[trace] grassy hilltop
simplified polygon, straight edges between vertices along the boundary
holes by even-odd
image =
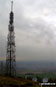
[[[20,78],[16,78],[4,77],[0,76],[0,87],[41,87],[38,85],[40,84],[29,80],[27,80]]]

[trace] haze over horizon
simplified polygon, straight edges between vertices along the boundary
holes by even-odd
[[[16,51],[16,60],[21,61],[36,61],[43,60],[56,61],[56,0],[13,0],[14,2],[14,10],[13,8],[14,15],[14,19],[15,35]],[[9,18],[9,14],[11,10],[10,11],[11,7],[11,0],[0,0],[0,60],[5,60],[6,58],[6,50],[7,38],[8,32]]]

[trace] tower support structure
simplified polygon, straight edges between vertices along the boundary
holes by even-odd
[[[8,31],[7,44],[6,57],[6,75],[9,76],[15,76],[16,74],[16,61],[15,57],[16,59],[15,50],[16,52],[15,47],[15,38],[14,25],[14,19],[13,6],[13,0],[11,3],[11,8],[10,17],[8,18],[10,18],[8,27]]]

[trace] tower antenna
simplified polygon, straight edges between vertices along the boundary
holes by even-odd
[[[13,1],[11,1],[11,10],[9,20],[8,32],[9,30],[8,34],[7,41],[7,48],[6,53],[7,51],[6,58],[6,75],[11,76],[16,76],[16,59],[15,50],[16,52],[15,47],[15,39],[14,26],[14,20],[13,22],[14,18],[13,7]]]
[[[11,1],[11,11],[13,11],[13,1]]]

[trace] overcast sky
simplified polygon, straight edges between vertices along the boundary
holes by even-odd
[[[56,0],[14,0],[14,10],[13,8],[14,14],[14,27],[15,33],[16,49],[16,59],[20,61],[31,60],[29,61],[33,60],[31,61],[46,60],[55,61],[56,59]],[[0,59],[2,60],[6,59],[6,47],[7,41],[8,29],[9,19],[9,15],[11,7],[11,0],[0,0]]]

